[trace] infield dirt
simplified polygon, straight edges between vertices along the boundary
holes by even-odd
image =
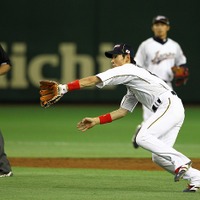
[[[53,168],[79,168],[98,169],[107,169],[128,170],[164,170],[152,162],[153,161],[149,158],[9,158],[10,162],[12,166],[23,167],[32,167]],[[200,159],[196,158],[192,160],[193,164],[191,165],[195,168],[200,169]]]

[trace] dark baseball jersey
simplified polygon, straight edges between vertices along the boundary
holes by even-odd
[[[0,65],[5,64],[3,63],[11,65],[10,59],[9,58],[7,54],[4,50],[0,44]]]

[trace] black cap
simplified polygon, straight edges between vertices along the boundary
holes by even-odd
[[[154,16],[152,23],[153,24],[158,23],[162,23],[168,25],[170,25],[169,19],[168,18],[164,16],[159,15],[155,17]]]
[[[124,54],[130,54],[130,57],[133,58],[134,58],[134,53],[132,47],[126,44],[116,44],[113,48],[113,50],[111,51],[107,51],[105,52],[105,56],[109,58],[112,58],[115,53],[115,55]]]

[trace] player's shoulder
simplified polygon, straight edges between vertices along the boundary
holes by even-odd
[[[145,48],[150,45],[152,45],[152,43],[156,42],[152,39],[154,38],[149,38],[145,40],[140,44],[140,48]]]
[[[151,38],[153,37],[149,38],[143,41],[141,44],[146,44],[154,42],[153,38]]]
[[[127,63],[123,65],[124,68],[123,69],[129,70],[133,72],[136,71],[134,72],[139,71],[143,70],[141,71],[145,70],[146,71],[144,68],[134,63]]]

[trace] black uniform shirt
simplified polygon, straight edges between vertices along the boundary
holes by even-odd
[[[0,44],[0,66],[3,62],[4,63],[11,65],[11,64],[10,60],[8,56]]]

